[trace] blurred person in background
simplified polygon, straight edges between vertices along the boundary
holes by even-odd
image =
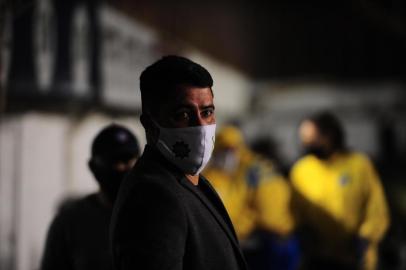
[[[383,237],[389,225],[389,214],[383,189],[379,178],[370,159],[364,154],[349,150],[346,146],[344,131],[338,119],[328,111],[317,113],[301,122],[299,129],[299,134],[305,155],[295,163],[290,174],[293,191],[292,206],[294,210],[300,232],[304,256],[304,269],[376,269],[378,254],[378,244]]]
[[[100,131],[93,141],[91,149],[91,157],[88,164],[100,188],[98,192],[79,199],[66,201],[60,208],[49,229],[41,266],[41,270],[78,270],[101,269],[113,270],[109,245],[109,225],[113,206],[121,183],[125,175],[132,167],[140,154],[139,144],[132,132],[123,126],[115,124],[111,124]]]
[[[278,143],[270,136],[261,136],[256,138],[252,141],[249,148],[259,155],[271,161],[273,166],[275,167],[277,171],[281,173],[285,178],[288,178],[289,174],[290,165],[286,164],[279,150]]]
[[[217,133],[214,153],[208,167],[203,173],[211,182],[222,199],[234,225],[248,263],[252,270],[265,269],[283,270],[295,269],[298,261],[298,252],[297,243],[291,235],[294,226],[290,208],[290,199],[291,193],[288,183],[275,169],[272,162],[252,152],[245,143],[242,133],[235,126],[227,125]]]

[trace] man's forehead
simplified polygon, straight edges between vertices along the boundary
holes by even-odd
[[[190,86],[186,87],[179,87],[173,90],[171,94],[166,97],[165,102],[169,102],[175,105],[175,104],[180,106],[185,105],[191,105],[195,103],[213,103],[213,96],[211,88],[207,87],[197,87]]]

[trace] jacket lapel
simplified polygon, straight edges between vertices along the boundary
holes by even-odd
[[[185,178],[187,177],[182,177],[181,181],[180,181],[183,186],[191,192],[197,197],[198,197],[203,204],[210,212],[214,217],[221,227],[225,232],[227,236],[235,247],[236,247],[236,249],[242,258],[243,257],[241,251],[231,222],[228,218],[228,213],[224,218],[221,214],[220,216],[221,209],[216,209],[214,204],[216,203],[214,202],[210,202],[206,196],[204,196],[199,192],[197,192],[196,188],[192,186],[192,184]],[[231,224],[227,224],[226,221],[230,223]],[[227,213],[225,209],[224,208],[225,213]],[[221,202],[221,206],[223,207],[222,204]]]
[[[226,209],[225,209],[224,205],[222,201],[215,190],[210,184],[208,180],[201,176],[200,182],[203,189],[208,190],[207,194],[208,193],[210,193],[211,198],[210,199],[216,208],[220,213],[220,216],[225,220],[235,239],[237,239],[237,236],[235,231],[231,220]]]

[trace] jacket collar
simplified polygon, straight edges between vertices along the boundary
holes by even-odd
[[[178,168],[167,160],[154,146],[146,145],[143,155],[143,159],[156,162],[166,170],[173,174],[177,180],[181,183],[181,185],[194,194],[208,209],[226,232],[228,236],[235,242],[236,236],[232,224],[229,218],[228,214],[216,192],[209,183],[203,176],[199,175],[199,185],[202,190],[202,192],[198,192],[199,187],[192,184],[187,178],[185,174]],[[206,195],[202,195],[204,189]],[[206,197],[210,195],[210,198]]]

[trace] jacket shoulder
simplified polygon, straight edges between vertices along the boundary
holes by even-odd
[[[357,162],[363,164],[371,163],[371,160],[368,155],[364,154],[366,153],[358,152],[355,151],[348,154],[350,159],[355,162]]]
[[[180,184],[178,179],[176,173],[169,170],[166,167],[152,159],[141,159],[125,178],[122,184],[114,207],[113,216],[118,214],[118,212],[126,211],[136,205],[144,205],[146,201],[156,205],[162,205],[166,203],[176,204],[177,206],[181,205],[181,196],[179,196],[180,190]]]
[[[293,165],[290,173],[292,174],[307,167],[312,165],[312,164],[316,162],[317,159],[313,156],[311,155],[307,155],[298,159]]]

